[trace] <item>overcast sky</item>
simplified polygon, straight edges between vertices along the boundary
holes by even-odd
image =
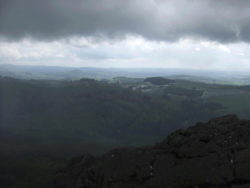
[[[0,0],[0,63],[64,66],[125,67],[152,67],[206,69],[235,70],[250,70],[250,57],[249,53],[250,47],[250,0],[245,0]]]

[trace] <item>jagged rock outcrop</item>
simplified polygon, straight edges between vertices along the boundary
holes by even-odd
[[[235,115],[230,115],[214,119],[206,123],[197,123],[196,125],[185,130],[179,130],[170,135],[162,142],[151,147],[129,148],[116,149],[96,158],[90,155],[85,155],[81,157],[73,159],[69,165],[58,173],[56,180],[56,188],[250,188],[250,121],[244,120],[239,120]]]

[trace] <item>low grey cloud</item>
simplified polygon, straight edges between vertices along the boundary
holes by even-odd
[[[44,40],[52,40],[74,36],[78,36],[91,37],[95,39],[117,39],[125,37],[128,35],[138,35],[150,40],[169,41],[175,41],[184,38],[192,38],[216,41],[223,43],[237,42],[241,41],[246,42],[250,42],[250,1],[246,0],[168,0],[69,0],[0,0],[0,35],[5,38],[14,40],[29,37]]]

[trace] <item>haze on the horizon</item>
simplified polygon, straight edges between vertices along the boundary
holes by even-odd
[[[166,1],[162,0],[70,0],[0,0],[0,64],[67,66],[96,67],[116,67],[120,68],[137,67],[145,68],[149,67],[166,68],[199,69],[241,71],[250,70],[250,44],[250,0],[170,0]]]

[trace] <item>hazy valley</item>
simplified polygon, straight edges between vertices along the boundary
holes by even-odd
[[[1,187],[53,187],[53,179],[57,170],[63,167],[71,157],[85,153],[100,154],[113,148],[125,146],[143,146],[160,141],[173,131],[193,125],[197,122],[203,122],[215,117],[227,114],[236,114],[242,118],[248,118],[250,114],[250,87],[246,85],[235,85],[213,83],[215,79],[205,78],[199,82],[187,77],[185,79],[177,78],[174,74],[167,77],[117,77],[106,79],[94,79],[86,78],[70,80],[46,79],[41,80],[33,79],[19,79],[7,77],[0,77],[0,102],[1,156],[2,160],[1,167]]]

